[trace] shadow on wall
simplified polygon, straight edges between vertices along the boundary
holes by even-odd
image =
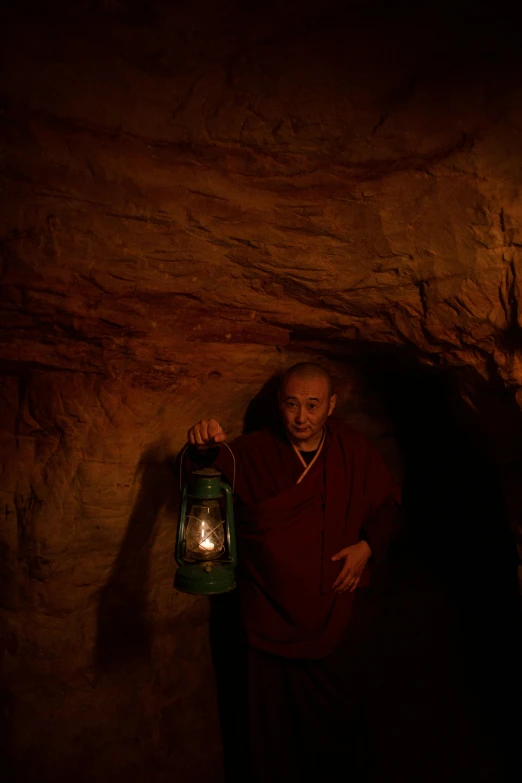
[[[269,378],[248,405],[243,420],[243,434],[247,434],[262,429],[275,427],[280,420],[277,396],[279,383],[281,374],[276,374]]]
[[[149,659],[151,644],[151,630],[147,618],[151,550],[157,534],[157,521],[160,511],[164,508],[174,516],[177,512],[179,493],[178,483],[175,478],[176,457],[166,456],[166,443],[162,439],[149,447],[141,457],[136,473],[136,478],[141,478],[140,488],[127,527],[124,539],[108,581],[101,592],[98,607],[98,624],[94,663],[101,670],[111,670],[128,661]]]
[[[168,443],[159,440],[146,450],[140,460],[136,475],[141,482],[124,537],[109,579],[99,598],[94,664],[98,676],[97,683],[110,706],[107,727],[109,741],[100,742],[96,768],[115,781],[134,783],[149,780],[161,783],[172,780],[173,772],[188,783],[222,783],[222,750],[220,744],[214,680],[207,641],[208,608],[205,602],[186,596],[182,599],[175,595],[172,583],[175,568],[173,544],[170,534],[162,538],[159,556],[152,559],[152,550],[165,518],[176,518],[179,499],[179,457],[168,452]],[[155,587],[164,602],[155,613],[153,606]],[[151,562],[160,563],[161,573],[151,574]],[[174,607],[175,614],[169,615],[168,607]]]

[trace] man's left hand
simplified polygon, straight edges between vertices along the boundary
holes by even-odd
[[[357,587],[359,583],[364,569],[371,555],[371,551],[370,547],[366,541],[363,540],[358,543],[345,548],[332,557],[333,562],[344,559],[344,565],[339,575],[332,586],[335,592],[341,593],[347,590],[353,592]]]

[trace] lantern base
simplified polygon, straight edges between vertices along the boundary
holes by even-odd
[[[179,566],[175,574],[174,587],[182,592],[199,595],[211,595],[229,592],[235,588],[235,576],[233,564],[208,561],[195,564],[186,564]]]

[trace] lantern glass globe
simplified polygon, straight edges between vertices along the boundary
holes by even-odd
[[[224,550],[224,527],[219,504],[217,500],[210,499],[196,502],[188,509],[185,531],[185,560],[212,560],[220,557]]]

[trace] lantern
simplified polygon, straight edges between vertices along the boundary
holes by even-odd
[[[178,565],[174,585],[180,591],[189,593],[207,595],[227,592],[235,588],[235,576],[234,571],[237,561],[233,511],[232,490],[230,486],[221,480],[221,472],[211,468],[204,468],[193,472],[182,488],[175,557]]]

